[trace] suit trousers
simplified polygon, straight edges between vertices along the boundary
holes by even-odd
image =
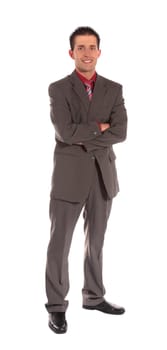
[[[74,229],[81,212],[83,210],[85,241],[84,260],[84,283],[82,291],[83,301],[83,305],[96,305],[100,303],[104,300],[105,289],[103,284],[102,269],[102,255],[105,233],[113,199],[108,198],[97,162],[94,159],[94,172],[91,187],[88,195],[85,201],[81,203],[74,203],[56,199],[50,199],[51,234],[47,252],[46,275],[46,293],[48,301],[45,305],[48,312],[62,312],[66,311],[68,305],[68,301],[66,298],[69,288],[68,258]]]

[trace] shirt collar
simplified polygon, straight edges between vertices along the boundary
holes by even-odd
[[[90,85],[90,82],[93,83],[91,82],[95,83],[97,75],[96,71],[90,79],[85,78],[81,73],[76,70],[76,73],[81,81],[84,83],[89,83]]]

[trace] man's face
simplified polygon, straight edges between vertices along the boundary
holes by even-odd
[[[77,70],[87,76],[92,76],[94,72],[98,57],[100,56],[101,52],[98,48],[97,44],[97,40],[95,36],[93,35],[77,35],[75,38],[74,49],[69,51],[70,56],[75,60],[75,65]]]

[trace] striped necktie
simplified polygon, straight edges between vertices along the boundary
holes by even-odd
[[[91,82],[89,83],[84,83],[85,87],[86,87],[86,91],[89,99],[90,101],[92,99],[93,91],[92,90],[92,86]]]

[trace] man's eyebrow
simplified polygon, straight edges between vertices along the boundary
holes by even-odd
[[[77,44],[77,47],[85,47],[85,45],[83,44]],[[94,44],[91,44],[88,46],[92,47],[96,47],[98,45]]]

